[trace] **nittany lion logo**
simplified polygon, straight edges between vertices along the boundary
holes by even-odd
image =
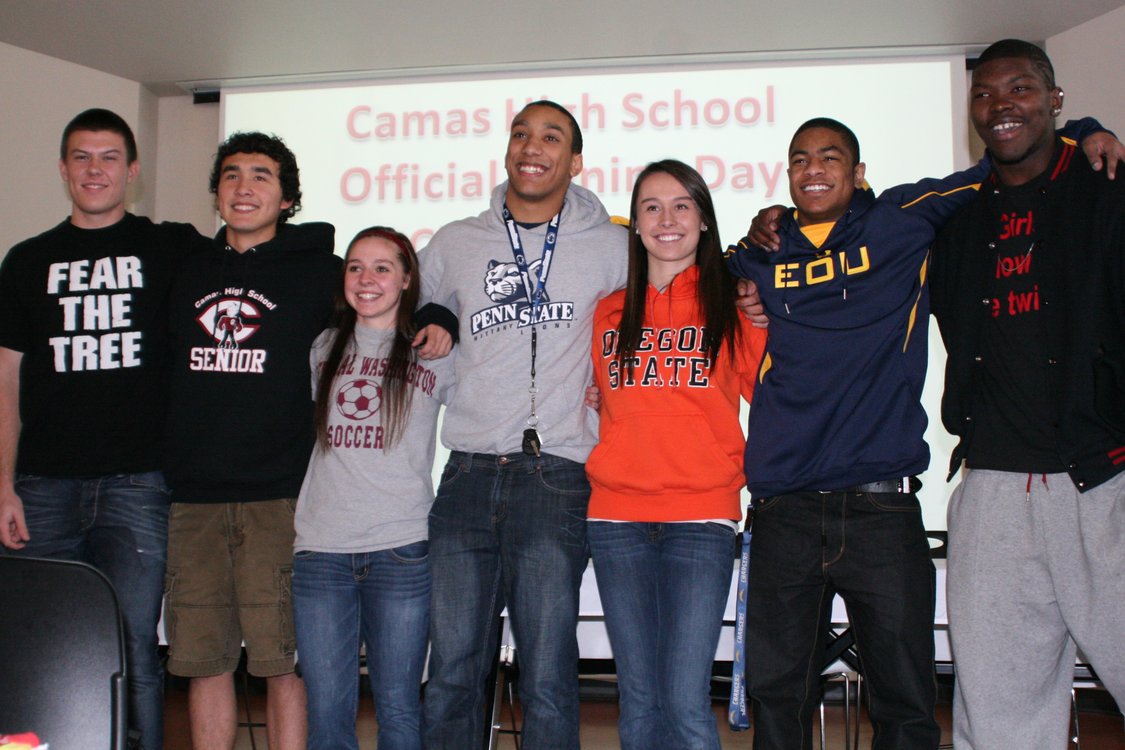
[[[215,340],[217,349],[237,349],[260,328],[260,323],[256,322],[261,316],[259,309],[251,302],[238,298],[228,298],[218,300],[204,309],[196,318],[200,326]]]
[[[527,299],[527,294],[524,289],[524,283],[518,268],[514,262],[502,262],[490,259],[484,279],[484,291],[492,301],[501,304]],[[542,260],[537,260],[531,263],[528,270],[533,281],[536,277]],[[545,294],[544,301],[548,299]]]

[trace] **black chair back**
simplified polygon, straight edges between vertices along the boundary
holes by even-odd
[[[126,691],[123,629],[116,594],[108,579],[96,569],[84,563],[0,555],[0,733],[34,732],[52,748],[126,748]]]

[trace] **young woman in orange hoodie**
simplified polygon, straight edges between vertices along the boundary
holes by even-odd
[[[667,160],[650,164],[639,176],[632,195],[628,287],[600,301],[595,316],[593,350],[595,384],[600,392],[600,441],[586,464],[592,490],[588,515],[588,536],[617,670],[620,695],[619,733],[623,750],[665,748],[719,750],[720,744],[709,695],[710,676],[731,581],[737,524],[741,517],[744,437],[739,420],[740,395],[749,401],[766,336],[735,311],[735,281],[725,270],[711,196],[701,176],[685,163]]]

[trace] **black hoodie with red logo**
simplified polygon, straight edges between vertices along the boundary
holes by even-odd
[[[329,323],[335,293],[340,284],[341,258],[333,254],[335,228],[322,222],[280,226],[274,239],[239,254],[225,242],[225,227],[216,237],[212,247],[187,261],[173,286],[170,302],[173,361],[165,463],[166,476],[176,502],[241,502],[297,497],[314,440],[308,357],[312,342]]]

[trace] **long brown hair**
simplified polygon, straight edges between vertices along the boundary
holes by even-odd
[[[638,202],[641,185],[649,176],[661,173],[671,176],[685,189],[699,210],[703,223],[709,228],[701,234],[694,264],[700,268],[696,302],[705,326],[703,337],[704,349],[713,368],[725,342],[732,360],[740,330],[736,305],[736,279],[725,269],[713,202],[706,184],[697,171],[680,161],[668,159],[649,164],[640,174],[635,182],[631,200],[630,226],[635,229],[638,225]],[[640,236],[633,230],[629,236],[628,272],[625,299],[619,329],[616,357],[619,367],[627,367],[632,374],[634,355],[640,343],[645,321],[645,303],[648,285],[648,254]]]
[[[321,450],[329,449],[328,428],[328,415],[333,402],[332,391],[338,370],[348,349],[355,346],[356,311],[346,302],[344,294],[344,278],[347,272],[347,259],[357,242],[371,238],[386,240],[397,247],[399,258],[409,278],[408,286],[401,293],[395,318],[395,335],[381,384],[384,440],[384,450],[391,447],[401,435],[410,410],[414,388],[407,379],[410,368],[416,365],[417,356],[411,345],[415,332],[413,316],[420,294],[420,280],[416,252],[408,238],[392,228],[377,226],[361,230],[349,243],[341,276],[341,282],[335,297],[332,325],[335,332],[318,381],[314,411],[318,445]]]

